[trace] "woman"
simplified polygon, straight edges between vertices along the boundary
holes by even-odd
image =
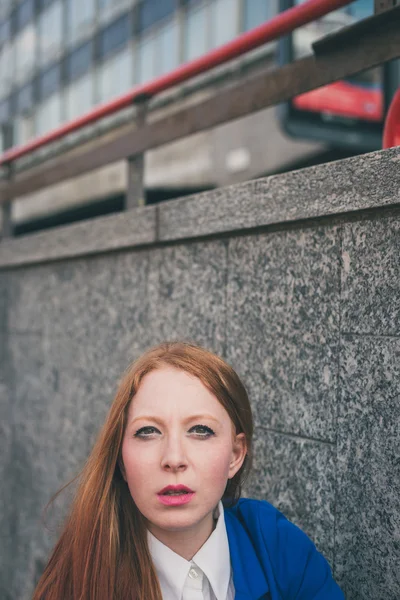
[[[253,426],[251,410],[246,391],[234,370],[216,355],[195,345],[179,342],[166,342],[148,351],[131,366],[121,382],[103,429],[80,477],[80,483],[68,520],[35,592],[33,600],[285,600],[343,600],[343,594],[332,578],[328,564],[305,534],[267,502],[240,498],[242,484],[250,468]]]

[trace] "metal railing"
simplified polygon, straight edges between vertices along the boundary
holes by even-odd
[[[150,123],[146,122],[147,103],[154,96],[293,31],[298,28],[352,2],[352,0],[307,0],[301,4],[281,13],[262,25],[237,37],[232,41],[152,81],[135,87],[129,92],[46,134],[18,147],[7,150],[0,158],[0,166],[7,168],[7,180],[0,184],[0,201],[3,213],[3,238],[12,235],[11,204],[14,199],[123,159],[128,160],[127,209],[136,206],[143,196],[143,172],[145,151],[288,100],[292,97],[375,66],[400,56],[400,7],[391,8],[382,0],[376,0],[376,15],[355,24],[314,43],[313,55],[272,71],[255,75],[206,100]],[[13,167],[18,159],[133,104],[137,106],[136,129],[113,140],[98,143],[95,152],[91,149],[56,165],[48,166],[35,173],[15,176]]]

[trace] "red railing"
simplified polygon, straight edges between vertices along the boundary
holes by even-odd
[[[333,11],[351,3],[354,0],[305,0],[302,4],[289,9],[277,15],[267,22],[246,33],[242,34],[230,42],[196,59],[177,68],[171,72],[141,85],[135,87],[127,93],[111,101],[101,105],[80,117],[65,124],[25,144],[7,151],[0,156],[0,166],[9,163],[88,125],[128,107],[141,98],[153,96],[237,57],[268,42],[275,40],[282,36],[290,33],[299,27],[309,23]]]

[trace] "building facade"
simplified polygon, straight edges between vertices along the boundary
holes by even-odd
[[[160,76],[255,27],[273,16],[277,10],[277,0],[0,0],[0,123],[11,128],[13,145],[20,145],[57,127],[126,92],[134,86]],[[274,108],[149,153],[146,159],[145,184],[151,188],[175,188],[208,187],[240,181],[279,170],[281,166],[307,154],[317,152],[321,145],[288,141],[280,131]],[[14,220],[23,219],[73,204],[77,204],[122,191],[125,187],[125,165],[111,165],[100,173],[94,186],[91,176],[63,184],[61,194],[50,189],[15,203]],[[266,68],[274,64],[275,45],[270,43],[236,62],[236,78],[242,67],[257,63]],[[218,86],[215,73],[202,78],[199,94],[217,93],[222,77],[228,81],[232,76],[232,66],[218,69]]]

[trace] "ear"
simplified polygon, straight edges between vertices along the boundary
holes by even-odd
[[[239,434],[235,435],[233,442],[231,461],[229,467],[229,474],[228,478],[232,479],[240,469],[243,463],[247,453],[247,447],[246,438],[244,432]]]

